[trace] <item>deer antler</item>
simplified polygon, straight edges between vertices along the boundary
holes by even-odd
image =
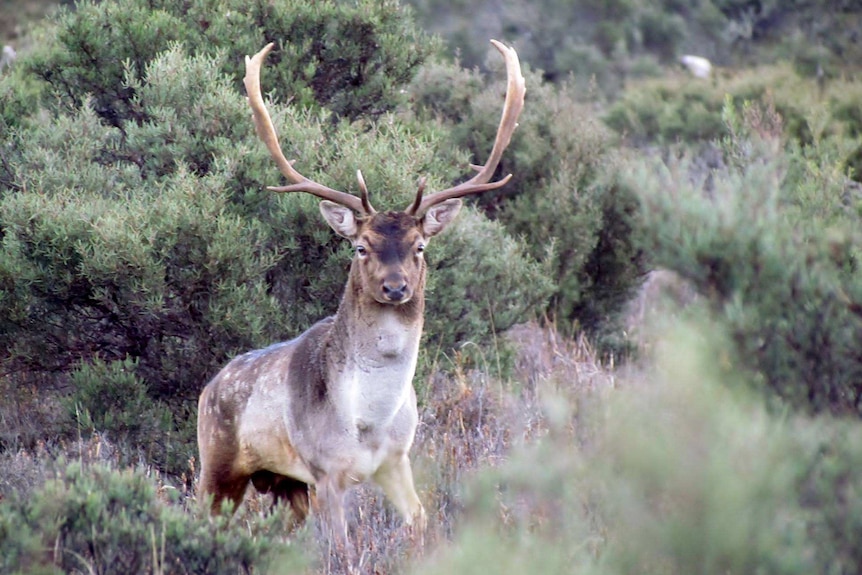
[[[507,72],[507,92],[501,119],[491,154],[484,166],[470,166],[479,171],[474,177],[456,186],[422,197],[424,185],[420,186],[417,197],[407,211],[409,215],[420,216],[429,208],[446,200],[501,187],[511,179],[511,174],[495,182],[489,182],[493,175],[517,125],[517,120],[524,106],[525,84],[516,50],[492,39],[491,44],[504,56]]]
[[[362,197],[335,190],[308,179],[293,168],[293,162],[286,159],[281,149],[272,121],[263,101],[260,85],[260,71],[264,60],[275,44],[270,43],[251,58],[246,56],[246,74],[244,80],[249,103],[252,109],[256,132],[266,146],[281,172],[293,184],[288,186],[266,188],[272,191],[281,192],[306,192],[349,208],[361,214],[370,215],[375,212],[369,201],[366,187],[360,173],[358,173]]]

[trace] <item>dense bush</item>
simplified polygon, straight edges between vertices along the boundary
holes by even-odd
[[[633,176],[640,185],[645,240],[656,264],[673,270],[690,282],[710,304],[718,320],[728,326],[741,361],[756,373],[759,383],[793,406],[844,413],[862,414],[862,364],[858,341],[862,328],[862,279],[859,266],[862,195],[844,174],[842,162],[827,143],[792,144],[784,154],[780,118],[769,105],[745,105],[740,112],[729,101],[724,114],[731,135],[724,140],[724,155],[730,169],[692,183],[686,176],[685,163],[652,175],[654,167],[639,171]]]
[[[53,162],[38,168],[19,164],[28,193],[8,193],[0,204],[4,247],[0,275],[7,304],[2,315],[2,337],[11,360],[25,368],[46,371],[66,371],[81,359],[99,355],[107,359],[140,358],[138,370],[155,392],[191,400],[202,379],[236,349],[265,341],[262,334],[278,326],[277,304],[266,291],[265,275],[277,257],[268,230],[257,221],[228,212],[224,188],[227,173],[197,179],[184,169],[154,186],[147,186],[136,168],[116,170],[97,162],[103,143],[86,137],[107,132],[88,111],[54,125],[51,145],[40,145],[38,134],[28,140],[24,157]],[[64,151],[87,159],[62,158]],[[79,166],[63,177],[68,164]]]
[[[488,154],[502,103],[503,73],[487,49],[488,36],[514,40],[528,70],[528,107],[498,173],[516,174],[509,186],[478,198],[430,248],[425,364],[468,341],[483,342],[521,319],[546,312],[565,330],[581,324],[602,335],[603,350],[618,343],[611,321],[649,262],[673,270],[701,295],[689,315],[706,317],[661,345],[657,371],[592,375],[601,367],[563,353],[566,343],[549,334],[516,365],[553,364],[512,386],[471,371],[469,352],[455,353],[455,377],[429,376],[415,469],[431,519],[427,572],[559,572],[854,573],[861,570],[860,439],[854,419],[807,418],[783,407],[858,415],[862,406],[862,284],[859,269],[862,194],[848,177],[859,153],[859,91],[831,69],[850,40],[837,28],[827,47],[804,47],[807,38],[826,38],[820,22],[857,18],[856,7],[836,0],[779,2],[590,0],[525,4],[423,3],[454,21],[459,5],[475,12],[464,37],[481,39],[477,60],[495,69],[488,77],[445,63],[420,64],[436,47],[390,2],[150,2],[120,0],[83,4],[42,33],[38,49],[0,76],[0,489],[0,572],[246,572],[298,557],[273,518],[205,520],[154,476],[154,468],[193,476],[195,398],[206,379],[234,353],[295,335],[337,306],[351,250],[321,222],[314,198],[266,192],[280,177],[253,132],[241,91],[242,57],[271,40],[278,43],[262,78],[283,147],[304,174],[335,187],[355,191],[355,170],[361,166],[378,209],[403,208],[414,195],[417,176],[428,175],[430,190],[449,186]],[[720,56],[761,43],[794,56],[796,62],[711,81],[630,82],[695,45]],[[351,539],[367,571],[411,570],[413,544],[384,506],[362,491]],[[633,169],[614,136],[595,119],[603,97],[585,87],[591,77],[602,88],[632,88],[608,117],[614,128],[637,143],[709,142],[720,157],[706,172],[671,153]],[[91,433],[115,441],[111,461],[145,461],[147,474],[97,465],[45,463],[49,452],[83,450],[88,443],[61,438]],[[462,492],[467,471],[495,464],[503,468],[481,473],[473,494]],[[777,34],[813,13],[823,11],[802,36]],[[748,388],[767,389],[767,409]],[[801,76],[822,70],[820,86]],[[580,393],[608,386],[601,398]]]
[[[151,478],[140,472],[115,470],[103,464],[84,465],[73,463],[61,469],[57,476],[25,498],[15,496],[0,503],[0,570],[5,573],[36,574],[83,572],[104,574],[155,573],[249,573],[276,557],[297,567],[301,558],[296,548],[289,548],[278,535],[281,519],[274,515],[256,522],[250,531],[245,525],[222,518],[211,519],[193,510],[186,510],[176,501],[170,502],[169,488],[160,494]]]
[[[514,44],[524,60],[535,69],[541,70],[546,80],[563,82],[572,74],[581,89],[593,83],[606,92],[614,92],[620,88],[626,75],[636,76],[645,71],[655,73],[658,66],[646,66],[644,60],[657,61],[675,56],[683,39],[682,19],[678,16],[630,2],[595,2],[591,0],[567,1],[552,0],[509,2],[501,6],[493,2],[440,3],[434,0],[411,0],[410,4],[415,7],[419,21],[428,29],[442,34],[450,50],[456,51],[465,66],[474,67],[488,64],[484,43],[486,38],[498,38]]]
[[[187,3],[122,0],[98,3],[84,0],[73,10],[66,10],[58,17],[58,29],[49,42],[25,63],[27,69],[50,85],[49,95],[78,108],[88,94],[93,96],[92,107],[107,122],[121,127],[128,119],[141,123],[150,119],[148,108],[135,102],[136,90],[124,81],[129,69],[141,77],[151,60],[179,41],[199,55],[220,55],[219,70],[237,84],[242,72],[244,54],[253,54],[271,40],[281,47],[270,59],[272,84],[278,93],[302,106],[317,105],[349,118],[379,114],[391,109],[398,100],[398,85],[409,80],[413,70],[433,47],[433,41],[415,27],[396,2],[365,2],[355,3],[294,1],[240,3],[233,0],[201,0]]]
[[[693,143],[717,140],[725,133],[721,114],[726,96],[730,95],[737,104],[747,100],[755,101],[770,98],[783,119],[787,134],[807,143],[811,137],[806,116],[823,107],[816,85],[809,79],[803,79],[788,66],[778,65],[740,72],[729,77],[720,76],[709,83],[681,73],[670,78],[648,80],[634,84],[615,102],[609,107],[604,119],[609,126],[635,144],[674,144],[680,142]],[[841,83],[830,88],[830,93],[845,94],[848,85]],[[830,130],[841,119],[830,120]]]
[[[136,374],[138,361],[126,360],[107,363],[98,358],[91,363],[83,363],[69,375],[74,392],[63,401],[67,415],[66,429],[73,425],[78,435],[97,433],[109,439],[128,452],[118,454],[118,461],[127,464],[135,464],[143,459],[163,469],[181,470],[196,459],[198,453],[194,447],[194,417],[187,411],[175,422],[172,412],[164,402],[152,399],[148,385]]]
[[[553,81],[565,81],[571,73],[583,86],[593,80],[606,94],[615,94],[633,78],[661,75],[658,63],[668,64],[683,54],[697,54],[724,66],[737,63],[770,62],[779,59],[790,61],[806,76],[840,77],[842,68],[858,66],[862,52],[857,36],[862,14],[859,3],[842,0],[802,0],[798,2],[765,2],[710,0],[664,0],[658,3],[639,0],[621,0],[612,2],[553,0],[508,2],[503,5],[489,0],[482,2],[441,2],[437,0],[409,0],[423,26],[443,36],[449,49],[469,68],[486,64],[485,37],[497,37],[513,43],[524,57]]]
[[[708,83],[680,74],[668,78],[648,80],[633,84],[618,100],[608,107],[604,117],[605,122],[630,143],[639,146],[690,144],[709,144],[725,135],[725,126],[721,116],[727,96],[739,107],[746,101],[768,101],[781,117],[785,136],[798,145],[811,146],[817,142],[828,142],[839,160],[848,168],[847,174],[857,181],[862,180],[858,137],[862,120],[858,111],[862,108],[862,94],[856,82],[844,79],[835,79],[820,83],[799,75],[789,64],[779,64],[735,72],[731,75],[721,74]]]
[[[654,142],[670,144],[680,141],[690,142],[707,141],[720,137],[723,131],[720,113],[723,102],[722,88],[717,89],[705,82],[685,77],[666,80],[652,80],[641,83],[624,93],[619,100],[610,106],[605,116],[605,123],[635,144]]]
[[[535,261],[527,254],[524,245],[505,233],[500,225],[471,210],[460,215],[460,224],[439,238],[441,257],[433,256],[431,261],[435,268],[429,276],[427,317],[426,324],[428,345],[445,351],[451,347],[451,342],[485,342],[530,314],[542,309],[548,296],[554,289],[554,284],[548,277],[547,266]],[[494,245],[494,254],[488,254],[487,245]],[[451,299],[456,294],[464,296]],[[453,267],[452,262],[462,264]],[[531,283],[524,282],[528,277]]]

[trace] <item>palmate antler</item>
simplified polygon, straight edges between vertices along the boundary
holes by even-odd
[[[493,175],[517,125],[517,120],[524,106],[525,81],[521,73],[519,60],[515,50],[495,40],[490,41],[505,58],[508,82],[504,108],[491,154],[484,166],[473,166],[478,172],[473,178],[456,186],[423,197],[425,182],[424,177],[420,183],[415,200],[405,212],[419,218],[431,207],[447,200],[498,188],[506,184],[512,178],[511,174],[495,182],[489,182]],[[257,133],[267,147],[282,173],[293,185],[266,188],[278,192],[306,192],[349,208],[363,215],[373,215],[375,211],[370,203],[366,186],[360,171],[356,171],[361,192],[361,197],[329,188],[302,176],[283,155],[271,119],[263,101],[260,86],[260,69],[265,58],[274,46],[271,42],[253,57],[246,56],[246,74],[244,80],[249,102],[252,109]]]

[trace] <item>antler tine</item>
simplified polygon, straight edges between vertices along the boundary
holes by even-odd
[[[274,43],[270,43],[252,57],[246,56],[246,73],[244,81],[249,104],[252,109],[256,132],[266,146],[281,172],[293,185],[278,187],[268,187],[269,190],[279,192],[306,192],[349,208],[361,214],[367,215],[374,212],[366,196],[364,200],[351,194],[335,190],[313,181],[303,176],[292,167],[292,162],[287,160],[282,151],[270,116],[264,104],[260,86],[260,71],[264,60],[273,47]]]
[[[475,167],[479,171],[473,178],[458,185],[421,198],[421,191],[417,194],[417,198],[406,212],[419,217],[430,207],[447,200],[502,187],[512,178],[511,174],[495,182],[489,182],[493,175],[517,125],[517,120],[524,106],[525,80],[522,75],[518,56],[514,48],[508,47],[496,40],[491,40],[492,45],[504,56],[507,72],[507,90],[503,111],[492,151],[484,166]]]
[[[361,192],[361,196],[360,200],[364,210],[367,215],[372,215],[377,212],[371,205],[370,203],[368,190],[363,176],[361,170],[357,170],[357,178]]]
[[[421,205],[422,200],[427,181],[426,177],[421,177],[418,182],[418,185],[416,197],[411,205],[406,212],[407,214],[414,215],[419,213],[418,211]]]

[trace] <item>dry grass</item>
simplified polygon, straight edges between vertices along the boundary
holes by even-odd
[[[477,474],[497,467],[506,461],[512,450],[535,442],[549,433],[554,425],[553,397],[563,394],[574,397],[615,386],[614,374],[601,365],[594,350],[583,337],[573,341],[562,338],[552,329],[526,324],[512,329],[504,336],[516,351],[513,382],[499,381],[480,371],[455,369],[452,375],[437,371],[432,376],[412,454],[418,487],[429,517],[429,526],[423,545],[418,545],[375,487],[363,486],[354,491],[349,499],[352,553],[357,559],[354,566],[357,573],[389,573],[403,571],[421,556],[433,553],[452,539],[469,511],[467,489]],[[318,552],[323,559],[317,566],[318,573],[341,573],[346,565],[324,544],[318,543]],[[501,509],[501,521],[508,521],[504,515],[518,511]],[[565,425],[576,426],[574,419]]]
[[[344,573],[537,573],[606,572],[719,573],[768,572],[787,557],[795,565],[808,567],[816,550],[833,563],[857,566],[855,555],[834,559],[833,544],[858,540],[842,527],[795,551],[822,521],[834,520],[831,499],[835,482],[846,483],[842,466],[837,477],[820,477],[824,509],[813,509],[809,494],[799,504],[798,481],[812,463],[831,470],[841,457],[823,460],[822,446],[841,444],[849,428],[775,416],[738,385],[702,324],[679,325],[656,344],[650,366],[611,370],[601,365],[586,339],[566,340],[550,329],[523,325],[504,335],[516,353],[511,380],[502,381],[463,366],[430,375],[412,457],[420,494],[429,515],[429,528],[422,542],[405,526],[374,486],[360,486],[348,495],[349,552],[333,550],[322,526],[315,519],[293,532],[284,509],[269,517],[269,498],[250,493],[227,530],[265,542],[287,543],[281,558],[249,572],[329,574]],[[104,437],[4,454],[0,460],[0,489],[28,490],[55,472],[57,455],[118,467],[125,456]],[[180,517],[200,519],[193,490],[183,491],[143,462],[139,466],[159,489],[161,502],[178,507]],[[150,562],[166,573],[175,571],[162,560]],[[826,572],[818,569],[791,569],[786,572]]]
[[[38,441],[55,432],[62,408],[55,395],[47,396],[43,390],[47,387],[36,378],[15,374],[0,376],[0,449],[4,451],[35,448]]]
[[[514,354],[509,364],[512,368],[506,380],[488,374],[495,366],[484,365],[479,370],[457,355],[447,370],[435,369],[420,386],[424,392],[420,407],[420,423],[412,452],[416,483],[430,520],[422,542],[406,527],[375,486],[363,485],[349,492],[347,504],[351,549],[346,553],[331,548],[323,528],[314,518],[298,530],[292,529],[288,511],[283,511],[283,539],[303,550],[310,560],[312,574],[411,572],[429,556],[448,550],[476,512],[476,493],[470,490],[480,483],[492,497],[492,513],[501,526],[532,529],[541,524],[555,523],[554,496],[526,477],[524,486],[510,485],[508,496],[496,486],[481,482],[508,462],[515,451],[530,452],[535,445],[567,445],[576,451],[591,444],[589,417],[596,403],[593,399],[636,379],[602,363],[587,338],[565,339],[555,329],[532,323],[517,326],[501,336],[499,346]],[[14,492],[26,494],[62,469],[63,462],[106,463],[119,469],[130,461],[128,446],[115,446],[109,438],[98,434],[49,445],[38,442],[0,452],[0,494]],[[648,348],[649,332],[642,326],[690,296],[678,279],[657,273],[631,306],[630,331],[642,335]],[[190,514],[198,508],[191,480],[196,471],[194,460],[189,462],[188,479],[166,477],[140,456],[135,467],[149,475],[168,504],[179,505]],[[6,404],[0,418],[7,429],[26,429],[36,435],[27,417],[49,421],[57,406],[35,404],[25,387],[18,389],[18,402]],[[270,498],[250,491],[234,518],[251,533],[270,512]]]
[[[563,444],[584,446],[590,442],[589,426],[581,421],[592,409],[591,399],[616,387],[624,376],[612,366],[603,365],[587,338],[566,339],[552,328],[532,323],[517,326],[501,336],[500,345],[513,353],[510,376],[505,380],[489,375],[490,366],[477,369],[457,355],[448,370],[434,370],[420,386],[424,391],[412,457],[417,487],[429,517],[429,526],[421,542],[387,503],[378,488],[365,484],[348,493],[347,503],[351,550],[347,553],[332,549],[321,525],[313,519],[299,530],[290,529],[290,518],[285,510],[283,538],[307,553],[313,574],[410,572],[427,557],[449,548],[474,513],[475,493],[469,492],[479,478],[504,465],[515,450],[536,445],[550,434],[564,435]],[[63,462],[106,463],[118,468],[129,461],[128,447],[115,446],[109,438],[97,434],[51,445],[38,442],[0,453],[0,493],[26,493],[57,473]],[[529,488],[514,502],[498,493],[493,511],[502,527],[554,522],[553,498],[534,491],[542,486]],[[642,325],[657,313],[667,312],[666,302],[680,302],[679,281],[659,275],[645,284],[642,295],[632,304],[630,331],[648,336]],[[163,476],[141,457],[136,467],[151,477],[160,493],[173,494],[163,500],[193,513],[197,506],[194,490],[184,487],[194,482]],[[35,405],[25,388],[18,389],[19,401],[1,414],[6,429],[31,429],[27,417],[49,421],[57,406]],[[269,496],[260,496],[250,489],[245,502],[233,518],[251,531],[271,512]],[[189,480],[195,473],[195,461],[189,461]]]

